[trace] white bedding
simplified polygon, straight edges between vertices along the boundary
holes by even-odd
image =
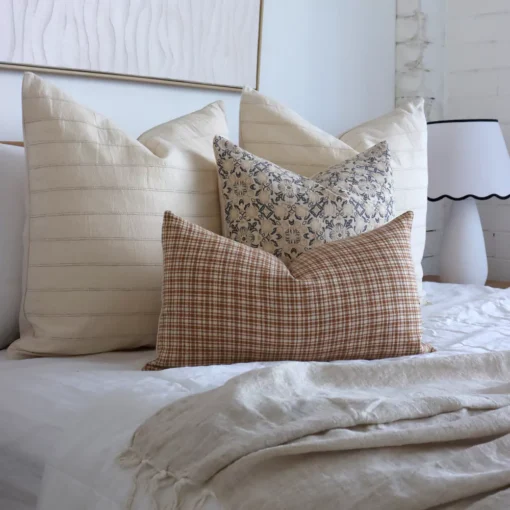
[[[265,364],[253,364],[175,369],[158,372],[141,373],[140,369],[154,354],[152,350],[128,353],[113,353],[77,358],[61,358],[8,361],[0,352],[0,379],[3,390],[0,395],[0,509],[5,510],[26,510],[35,508],[37,496],[40,495],[39,510],[64,510],[77,508],[85,510],[121,510],[131,487],[132,473],[121,470],[115,463],[115,457],[125,446],[136,427],[162,406],[185,395],[219,386],[233,376]],[[426,284],[427,297],[431,303],[423,308],[425,328],[424,340],[433,344],[439,351],[427,356],[442,356],[450,354],[510,350],[510,291],[471,286]],[[392,363],[391,359],[372,363]],[[46,469],[43,484],[41,478],[45,465]]]

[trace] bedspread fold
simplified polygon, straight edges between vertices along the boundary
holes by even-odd
[[[510,508],[510,351],[479,355],[460,355],[442,358],[413,357],[386,364],[364,363],[342,365],[322,363],[287,363],[245,373],[210,391],[186,397],[163,408],[138,428],[129,447],[120,457],[121,466],[136,468],[133,493],[142,486],[149,491],[157,508],[193,509],[201,507],[208,498],[215,498],[225,509],[240,510],[283,509],[338,509],[386,509],[402,508],[420,510],[444,505],[440,508],[475,508],[483,498],[495,509]]]

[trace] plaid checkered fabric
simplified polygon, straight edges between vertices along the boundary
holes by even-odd
[[[260,249],[254,249],[215,234],[166,212],[163,227],[164,274],[162,304],[157,341],[157,358],[145,366],[148,371],[172,367],[282,360],[323,361],[346,359],[374,359],[432,352],[433,347],[421,343],[422,323],[420,306],[410,248],[410,238],[413,214],[408,212],[380,228],[359,236],[325,244],[302,254],[288,266],[272,255]]]

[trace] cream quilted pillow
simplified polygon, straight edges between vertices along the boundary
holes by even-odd
[[[55,355],[75,355],[155,345],[160,307],[162,272],[161,232],[164,211],[168,210],[214,232],[221,232],[217,183],[217,173],[212,144],[213,137],[218,134],[229,135],[222,103],[214,103],[196,112],[154,128],[140,136],[139,141],[131,138],[109,120],[79,104],[52,84],[32,74],[26,74],[23,83],[23,114],[30,189],[28,244],[23,305],[20,320],[21,338],[11,345],[10,353],[13,357]]]
[[[423,100],[413,101],[391,113],[357,127],[337,138],[314,126],[291,110],[251,89],[245,89],[242,96],[240,112],[240,145],[251,153],[309,178],[322,170],[351,158],[382,141],[387,141],[391,155],[391,165],[394,176],[395,216],[410,210],[414,212],[412,235],[412,252],[418,287],[421,293],[423,272],[421,264],[425,242],[428,174],[427,169],[427,128]]]

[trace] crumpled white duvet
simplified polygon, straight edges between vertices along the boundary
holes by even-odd
[[[136,428],[164,405],[184,396],[219,386],[235,375],[267,365],[260,363],[225,366],[187,368],[145,373],[138,370],[154,353],[116,353],[73,359],[45,359],[8,362],[0,357],[0,379],[3,391],[0,397],[0,460],[7,451],[11,460],[22,457],[34,463],[33,473],[10,475],[7,466],[0,465],[0,503],[10,496],[4,491],[30,483],[29,477],[37,478],[40,468],[46,466],[39,496],[38,510],[122,510],[132,487],[132,473],[119,467],[114,459],[126,446]],[[510,350],[510,291],[471,286],[426,284],[427,297],[431,304],[424,307],[424,340],[433,344],[439,351],[429,356]],[[149,509],[148,501],[140,493],[134,508]],[[27,500],[26,506],[1,506],[7,510],[13,508],[33,508]],[[393,363],[391,359],[371,363]]]

